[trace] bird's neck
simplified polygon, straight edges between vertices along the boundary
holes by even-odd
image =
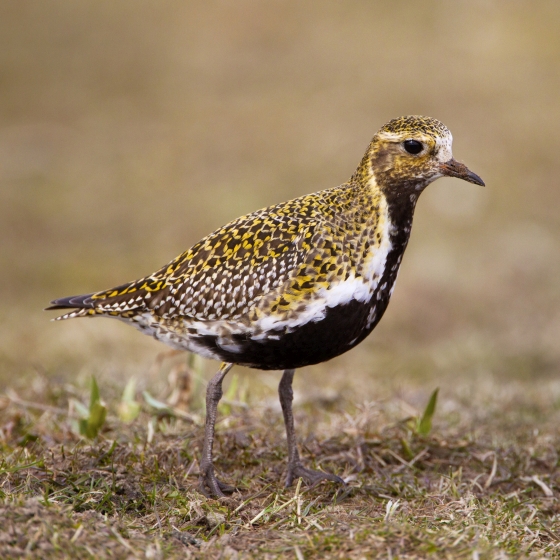
[[[391,176],[383,173],[378,173],[371,175],[369,183],[374,190],[381,193],[387,205],[389,220],[391,224],[391,232],[392,242],[395,247],[402,246],[404,251],[409,238],[412,225],[414,212],[418,198],[423,191],[431,181],[427,180],[411,179],[394,181]]]
[[[429,183],[430,179],[423,181],[416,178],[407,178],[399,174],[395,174],[390,166],[384,165],[384,161],[375,155],[372,143],[364,156],[360,164],[350,179],[349,184],[359,185],[356,198],[358,203],[365,198],[377,205],[379,200],[388,207],[389,219],[392,225],[398,229],[408,229],[408,232],[399,232],[409,234],[415,208],[419,196]]]
[[[405,188],[388,188],[384,185],[377,183],[376,178],[372,175],[367,183],[360,182],[354,196],[353,213],[357,215],[364,215],[363,221],[367,228],[373,226],[376,231],[378,226],[382,226],[384,220],[388,220],[388,227],[384,229],[389,236],[393,247],[406,247],[410,234],[416,202],[425,185],[410,185]],[[365,218],[366,214],[369,219]]]

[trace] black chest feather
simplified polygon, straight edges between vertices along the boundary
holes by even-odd
[[[265,340],[253,340],[248,336],[234,335],[234,340],[239,351],[235,352],[225,350],[218,345],[216,337],[212,336],[198,337],[198,342],[204,345],[224,361],[264,370],[276,370],[297,368],[324,362],[344,353],[358,344],[374,329],[388,306],[391,290],[397,274],[402,251],[393,250],[388,256],[385,271],[370,301],[364,302],[353,300],[347,303],[333,307],[327,307],[323,319],[306,323],[289,332],[272,332],[270,337]]]

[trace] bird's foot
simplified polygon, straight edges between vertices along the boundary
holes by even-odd
[[[207,497],[214,498],[218,498],[225,497],[226,494],[231,494],[237,490],[235,487],[222,482],[216,478],[212,464],[206,467],[201,466],[199,480],[199,489],[201,493]]]
[[[313,470],[305,467],[299,461],[292,464],[288,464],[288,469],[285,486],[289,487],[295,479],[302,478],[303,480],[308,486],[313,487],[323,480],[327,480],[344,485],[346,484],[343,479],[338,476],[331,473]]]

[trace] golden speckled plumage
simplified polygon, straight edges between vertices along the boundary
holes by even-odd
[[[337,188],[308,195],[240,217],[212,233],[152,275],[118,288],[94,294],[91,299],[98,305],[90,311],[103,313],[114,310],[121,312],[137,309],[140,302],[163,319],[176,313],[201,320],[256,320],[260,313],[287,311],[300,300],[304,300],[320,286],[326,287],[337,278],[345,277],[352,271],[359,272],[364,260],[364,248],[369,239],[363,230],[374,226],[377,218],[373,193],[354,185],[344,185]]]
[[[390,121],[380,129],[379,133],[388,133],[406,135],[416,135],[420,133],[430,136],[435,139],[449,135],[450,133],[447,127],[442,123],[436,119],[419,116],[403,116]]]
[[[403,117],[389,122],[375,134],[357,171],[348,182],[338,187],[303,196],[241,217],[218,229],[156,272],[139,280],[106,291],[53,301],[53,308],[76,307],[60,319],[84,316],[106,316],[119,318],[175,347],[192,350],[208,356],[262,368],[297,366],[307,363],[299,349],[294,363],[279,357],[281,350],[261,362],[255,344],[272,344],[304,326],[323,321],[336,308],[357,304],[361,331],[353,334],[336,352],[340,353],[350,348],[374,327],[386,308],[410,230],[413,210],[418,196],[427,184],[442,174],[441,163],[451,157],[451,134],[441,122],[425,117]],[[422,153],[413,156],[401,147],[408,138],[420,142],[424,148]],[[321,354],[316,352],[308,363],[321,362]],[[325,350],[324,359],[331,357],[332,351]]]

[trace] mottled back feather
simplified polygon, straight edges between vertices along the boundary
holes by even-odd
[[[326,283],[335,276],[344,275],[343,269],[355,268],[356,252],[360,243],[358,231],[367,221],[371,222],[371,205],[356,197],[357,185],[348,184],[336,188],[305,196],[251,213],[235,220],[215,231],[151,275],[112,289],[84,296],[76,296],[54,301],[51,308],[80,307],[79,315],[105,314],[115,316],[139,310],[149,310],[158,317],[181,316],[201,320],[239,320],[253,310],[263,298],[279,291],[286,296],[278,301],[278,307],[287,306],[294,292],[303,298],[312,293],[317,284]],[[289,290],[282,290],[282,286],[290,286]],[[364,215],[356,220],[358,214]],[[64,317],[77,315],[71,313]]]

